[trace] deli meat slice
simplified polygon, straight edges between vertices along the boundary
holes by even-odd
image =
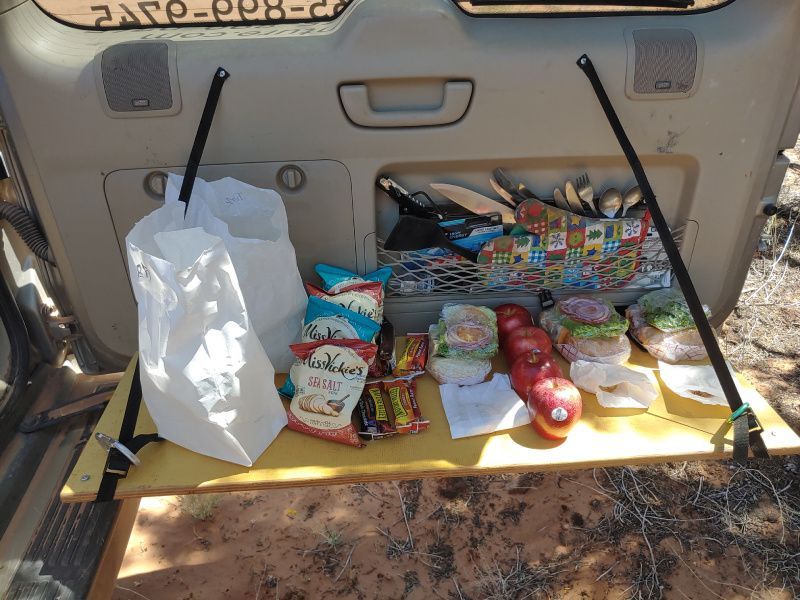
[[[602,324],[609,320],[612,316],[612,309],[605,303],[597,299],[584,297],[571,297],[558,302],[558,308],[562,314],[575,321],[590,324]]]

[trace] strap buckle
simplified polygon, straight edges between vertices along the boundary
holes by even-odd
[[[734,411],[729,415],[727,419],[727,423],[732,424],[739,418],[749,412],[751,412],[749,403],[745,402],[739,408]]]
[[[757,416],[754,412],[750,411],[749,415],[752,419],[752,425],[748,429],[749,434],[753,434],[755,433],[760,434],[765,431],[760,421]]]
[[[555,304],[552,294],[549,290],[542,290],[538,295],[542,311],[548,309],[554,306]]]
[[[738,419],[745,415],[748,419],[748,433],[762,433],[764,429],[757,416],[752,410],[749,403],[745,402],[727,418],[727,423],[732,424]]]
[[[128,448],[118,440],[101,432],[95,432],[95,438],[102,447],[108,452],[115,450],[131,463],[132,465],[137,466],[141,464],[140,459]],[[117,469],[113,469],[113,472],[117,472]]]

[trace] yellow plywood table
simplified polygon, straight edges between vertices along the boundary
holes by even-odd
[[[426,374],[418,379],[418,402],[432,426],[424,433],[369,442],[366,448],[359,449],[315,438],[285,429],[250,469],[199,455],[169,442],[150,443],[138,453],[142,465],[131,468],[127,477],[118,481],[115,497],[119,499],[178,494],[236,491],[443,476],[459,476],[505,472],[521,472],[729,457],[732,453],[732,430],[725,421],[730,412],[727,407],[702,405],[677,396],[666,389],[648,410],[602,408],[593,394],[583,393],[584,405],[583,417],[563,443],[542,440],[529,425],[497,433],[456,440],[452,439],[435,380]],[[94,501],[102,476],[107,452],[92,438],[86,445],[60,496],[64,502]],[[748,387],[744,400],[750,403],[765,428],[764,440],[772,455],[800,453],[800,439],[758,393]],[[130,367],[97,425],[96,431],[118,436],[133,372]],[[658,364],[648,355],[635,347],[629,366],[651,373]],[[135,433],[152,433],[156,430],[143,402]],[[501,357],[495,360],[496,371],[508,370]],[[566,374],[569,366],[562,362]]]

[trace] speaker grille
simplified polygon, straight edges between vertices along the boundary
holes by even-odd
[[[112,111],[125,112],[168,110],[173,105],[168,62],[168,46],[164,43],[128,43],[111,46],[102,53],[101,65],[102,77],[106,98]]]
[[[633,85],[633,91],[638,94],[665,94],[686,93],[693,89],[697,66],[697,44],[694,35],[687,29],[644,29],[632,31],[635,47],[635,71]]]

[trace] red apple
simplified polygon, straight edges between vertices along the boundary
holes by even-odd
[[[531,391],[537,382],[549,378],[562,378],[563,374],[559,365],[551,355],[531,351],[518,357],[512,365],[510,375],[512,386],[523,401],[528,401]]]
[[[552,344],[548,335],[543,329],[533,326],[525,326],[514,330],[507,338],[503,349],[508,364],[513,364],[516,358],[531,351],[549,355],[552,351]]]
[[[528,402],[528,409],[532,425],[539,435],[546,439],[559,440],[566,438],[569,432],[582,415],[582,399],[578,388],[569,380],[562,378],[551,378],[538,381],[531,390]]]
[[[508,303],[499,306],[494,309],[497,317],[497,323],[500,345],[503,346],[507,338],[515,329],[533,325],[533,321],[531,316],[527,309],[520,305]]]

